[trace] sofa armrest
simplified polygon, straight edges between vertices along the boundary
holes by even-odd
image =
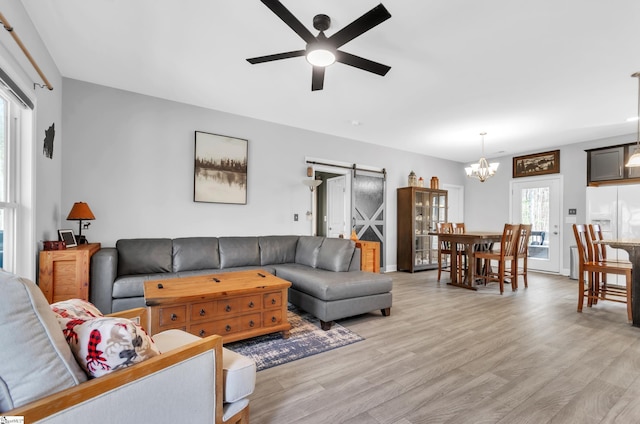
[[[24,416],[26,424],[35,422],[62,423],[89,421],[93,423],[106,423],[135,421],[142,422],[209,422],[222,423],[223,403],[222,340],[221,336],[210,336],[129,367],[89,381],[38,400],[27,405],[2,413],[9,416]],[[208,368],[213,371],[202,372]]]
[[[107,314],[112,313],[112,302],[113,284],[118,276],[117,272],[118,268],[118,253],[116,248],[102,248],[91,257],[90,278],[90,300],[102,313]]]

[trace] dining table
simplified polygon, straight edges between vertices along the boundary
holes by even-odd
[[[450,259],[451,265],[451,281],[446,284],[473,290],[478,290],[475,286],[475,276],[479,271],[479,264],[473,258],[476,251],[481,251],[489,250],[494,243],[499,243],[502,238],[502,232],[488,231],[467,231],[463,233],[442,233],[434,232],[429,234],[438,237],[438,243],[443,242],[450,243],[452,252],[462,251],[466,257],[466,269],[462,255],[452,254]],[[459,269],[463,269],[461,282],[458,278]]]
[[[632,280],[631,293],[632,315],[632,325],[636,327],[640,327],[640,239],[618,239],[616,240],[600,240],[594,241],[594,243],[605,244],[613,248],[622,249],[628,252],[630,261],[632,264]]]

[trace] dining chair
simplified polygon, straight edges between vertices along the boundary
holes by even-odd
[[[627,304],[627,320],[632,321],[631,300],[631,278],[632,268],[631,263],[619,262],[604,260],[597,253],[588,226],[583,224],[574,224],[573,229],[578,249],[579,269],[579,290],[577,311],[581,313],[584,303],[584,298],[587,297],[587,304],[590,308],[600,300],[607,300]],[[602,288],[600,279],[607,274],[625,275],[625,287],[608,284]],[[588,278],[585,280],[585,273]]]
[[[440,281],[442,271],[451,273],[451,260],[452,250],[450,242],[438,239],[438,270],[437,281]],[[439,222],[436,227],[437,233],[449,234],[453,233],[453,227],[452,223],[448,222]]]
[[[485,285],[490,282],[498,282],[500,287],[500,294],[502,295],[504,291],[504,283],[508,278],[512,287],[512,291],[516,290],[516,277],[514,270],[513,261],[515,263],[518,246],[518,240],[520,236],[520,224],[505,224],[501,239],[499,251],[482,251],[474,253],[474,259],[482,262],[481,269],[482,271],[480,275],[476,276]],[[498,267],[497,271],[492,270],[492,261],[498,261]]]
[[[453,232],[459,234],[463,234],[466,232],[465,225],[464,223],[452,223],[453,228]]]
[[[511,272],[514,276],[515,286],[516,290],[518,287],[518,277],[522,275],[525,287],[528,288],[527,270],[528,268],[528,248],[530,240],[532,224],[520,224],[520,234],[518,240],[518,246],[515,260],[511,263],[514,268]],[[518,266],[522,262],[522,267]]]

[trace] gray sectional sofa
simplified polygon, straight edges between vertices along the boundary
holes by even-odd
[[[386,275],[360,271],[360,253],[352,240],[307,236],[248,236],[244,237],[195,237],[171,239],[160,238],[148,239],[122,239],[117,241],[115,248],[101,248],[91,259],[90,300],[104,313],[110,313],[145,305],[143,294],[143,282],[147,280],[164,279],[251,269],[263,269],[292,283],[289,293],[289,302],[319,318],[323,329],[328,330],[334,320],[379,310],[385,315],[389,315],[392,302],[392,279]]]

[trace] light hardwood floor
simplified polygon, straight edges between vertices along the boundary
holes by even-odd
[[[436,272],[392,273],[394,281],[392,315],[384,318],[378,312],[338,321],[367,340],[259,372],[256,389],[251,398],[251,424],[294,423],[360,423],[383,424],[460,423],[640,423],[640,329],[627,324],[625,305],[604,301],[577,314],[577,282],[566,277],[529,273],[529,288],[512,293],[509,287],[501,297],[497,285],[493,284],[474,292],[436,282]]]

